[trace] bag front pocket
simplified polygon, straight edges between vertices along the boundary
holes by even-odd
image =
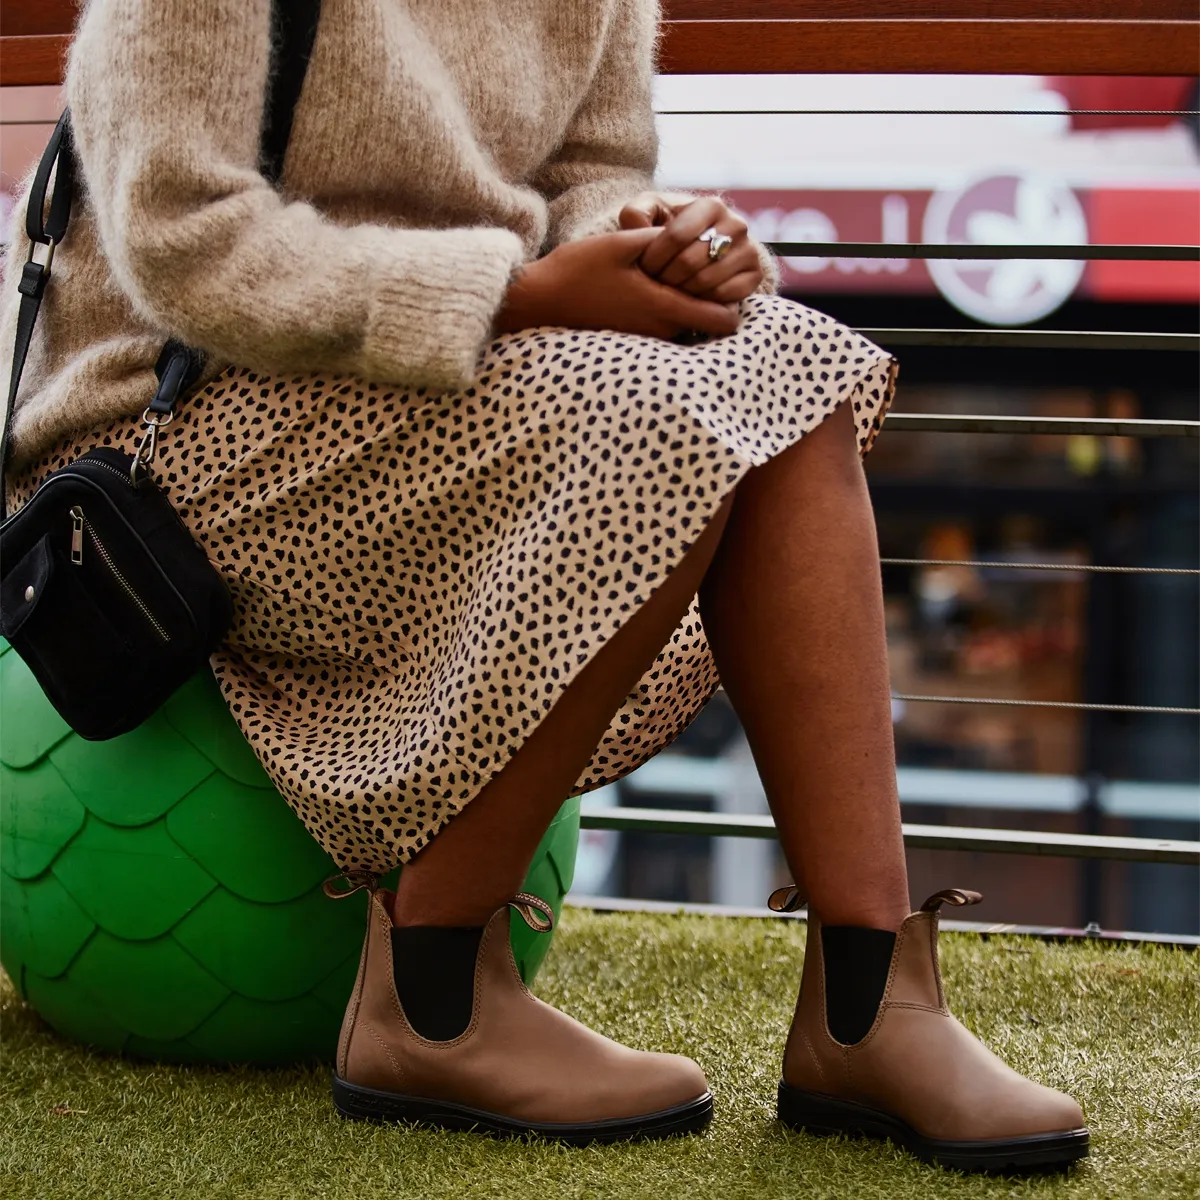
[[[142,664],[130,640],[105,613],[66,554],[56,548],[53,534],[44,535],[5,575],[0,588],[0,631],[25,661],[60,714],[86,739],[112,736],[111,731],[128,723],[131,707],[141,708]]]
[[[81,569],[85,567],[85,556],[95,556],[95,563],[89,562],[86,566],[93,567],[103,575],[118,605],[124,605],[133,621],[144,623],[145,629],[166,645],[172,640],[163,620],[156,614],[152,605],[119,567],[80,505],[74,505],[70,511],[72,526],[70,557],[72,567]],[[93,570],[85,578],[95,578]]]

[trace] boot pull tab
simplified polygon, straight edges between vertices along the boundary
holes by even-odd
[[[920,912],[936,913],[944,903],[954,906],[968,906],[980,903],[983,898],[982,894],[974,891],[954,888],[950,888],[938,892],[928,898],[922,905]]]
[[[522,892],[517,894],[508,902],[510,907],[515,910],[532,930],[539,933],[549,932],[554,928],[555,918],[553,910],[547,902],[529,893]]]
[[[775,890],[768,899],[767,904],[768,908],[775,912],[782,913],[789,913],[797,911],[806,904],[807,899],[795,885],[789,885]]]
[[[343,899],[365,888],[372,897],[378,888],[379,877],[367,871],[348,871],[329,878],[322,882],[322,890],[327,897],[336,900]]]

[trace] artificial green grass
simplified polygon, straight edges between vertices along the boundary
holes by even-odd
[[[1075,1095],[1083,1103],[1092,1131],[1092,1157],[1067,1175],[1020,1178],[967,1177],[925,1166],[887,1145],[815,1138],[783,1131],[773,1119],[773,1095],[802,956],[804,925],[794,922],[649,915],[601,915],[569,909],[536,989],[544,998],[629,1045],[691,1053],[708,1073],[716,1099],[716,1120],[705,1135],[665,1142],[579,1149],[348,1123],[333,1116],[325,1070],[269,1071],[158,1066],[91,1053],[58,1040],[20,1001],[6,980],[2,999],[3,1087],[0,1100],[0,1194],[10,1200],[124,1200],[144,1197],[357,1200],[533,1198],[816,1198],[1145,1197],[1170,1200],[1200,1197],[1200,961],[1193,954],[1154,946],[1050,945],[1027,939],[942,935],[942,955],[948,995],[958,1015],[1016,1068]]]

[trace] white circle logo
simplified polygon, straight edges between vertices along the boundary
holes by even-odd
[[[835,242],[839,240],[838,231],[830,218],[820,210],[805,208],[785,213],[779,223],[777,239],[781,241],[804,242]],[[788,256],[782,260],[794,271],[805,274],[819,273],[829,268],[831,262],[830,258],[798,256]]]
[[[1011,245],[1088,245],[1086,216],[1074,192],[1062,184],[1029,176],[1004,175],[980,179],[959,190],[933,193],[922,224],[925,243]],[[929,259],[927,268],[943,296],[964,314],[993,325],[1018,325],[1034,321],[1054,311],[1072,295],[1083,274],[1085,262],[1065,260],[971,260]]]

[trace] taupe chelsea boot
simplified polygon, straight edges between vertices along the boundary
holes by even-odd
[[[821,923],[810,914],[802,980],[795,1015],[787,1041],[778,1098],[778,1116],[786,1125],[816,1133],[838,1133],[891,1139],[924,1160],[965,1171],[1002,1171],[1062,1167],[1088,1154],[1089,1139],[1080,1107],[1070,1097],[1020,1076],[984,1047],[947,1009],[937,960],[938,911],[942,904],[974,904],[982,898],[976,893],[952,889],[937,893],[906,919],[896,937],[881,1001],[867,1033],[853,1044],[841,1044],[830,1032]],[[792,911],[802,903],[794,889],[779,889],[769,903],[777,911]]]
[[[392,893],[376,889],[370,876],[346,876],[350,890],[325,889],[331,897],[369,888],[368,926],[357,980],[343,1021],[333,1081],[333,1102],[342,1116],[502,1134],[532,1134],[573,1144],[666,1136],[699,1130],[712,1119],[712,1098],[703,1072],[683,1056],[635,1051],[607,1039],[534,997],[522,983],[509,944],[510,907],[537,931],[549,931],[554,913],[541,899],[522,893],[496,912],[482,929],[395,929],[390,914]]]

